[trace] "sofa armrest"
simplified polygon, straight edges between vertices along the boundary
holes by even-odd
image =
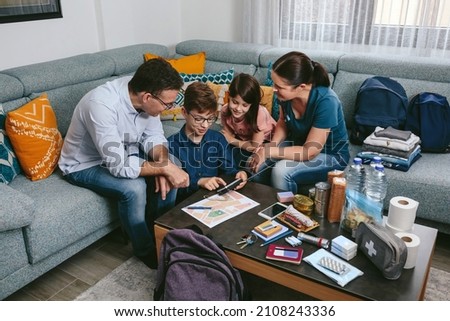
[[[33,205],[34,201],[29,197],[5,184],[0,184],[0,204],[2,204],[0,208],[0,232],[20,228],[28,225],[34,220],[34,209]]]

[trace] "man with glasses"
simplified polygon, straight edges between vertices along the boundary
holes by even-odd
[[[65,139],[59,163],[64,176],[70,183],[90,189],[117,202],[119,215],[123,228],[132,243],[134,254],[151,268],[157,268],[156,251],[153,232],[153,220],[175,205],[176,188],[189,186],[189,176],[169,159],[169,155],[161,121],[159,116],[161,112],[174,106],[174,102],[183,82],[177,71],[163,59],[152,59],[141,65],[134,75],[115,79],[88,92],[80,101],[76,107]]]
[[[179,159],[181,163],[181,167],[188,172],[190,179],[190,185],[185,188],[181,188],[177,190],[177,202],[182,201],[200,188],[210,190],[214,190],[227,184],[219,175],[230,175],[239,178],[243,181],[236,189],[242,188],[246,184],[247,174],[245,171],[239,171],[237,164],[233,158],[232,147],[220,132],[210,129],[211,125],[217,120],[217,101],[213,91],[205,83],[195,82],[188,86],[185,92],[184,105],[182,109],[182,113],[186,121],[185,125],[181,128],[179,132],[168,138],[170,153]]]

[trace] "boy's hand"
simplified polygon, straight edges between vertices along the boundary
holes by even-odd
[[[238,190],[242,188],[246,185],[247,179],[248,177],[246,172],[244,171],[240,171],[236,174],[235,178],[237,179],[241,179],[243,181],[234,189],[237,190]]]
[[[218,189],[220,186],[224,186],[227,184],[226,183],[222,178],[218,177],[207,177],[205,178],[201,178],[198,182],[198,186],[208,190],[210,191]]]

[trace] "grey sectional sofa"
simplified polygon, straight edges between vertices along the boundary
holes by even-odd
[[[22,175],[17,176],[9,185],[0,184],[0,299],[4,298],[59,264],[119,226],[115,205],[107,199],[89,190],[73,186],[64,180],[60,171],[56,170],[51,176],[43,180],[32,182]],[[68,128],[74,108],[83,95],[89,90],[114,78],[134,72],[143,61],[143,54],[148,51],[168,58],[169,52],[167,47],[154,44],[141,44],[90,54],[84,54],[67,58],[0,71],[0,102],[6,112],[21,106],[43,92],[47,92],[49,100],[56,114],[60,132],[64,136]]]
[[[48,179],[32,182],[21,176],[17,177],[8,185],[0,184],[0,299],[9,295],[119,226],[114,203],[88,190],[69,185],[57,169]],[[68,127],[73,110],[79,99],[90,89],[113,78],[134,72],[143,60],[142,53],[151,52],[165,57],[172,56],[178,57],[205,51],[207,56],[206,72],[218,72],[234,67],[236,72],[253,72],[261,83],[265,83],[269,64],[291,49],[263,45],[201,40],[190,40],[178,43],[173,54],[164,46],[152,44],[135,45],[0,71],[0,102],[6,111],[13,110],[43,92],[47,92],[57,117],[60,131],[64,135]],[[421,91],[435,91],[450,98],[450,60],[422,58],[386,57],[378,55],[352,54],[330,51],[305,51],[310,57],[326,66],[333,81],[333,87],[343,102],[347,126],[351,126],[356,93],[363,80],[372,75],[378,75],[391,77],[402,83],[410,97]],[[418,218],[425,224],[438,228],[441,232],[450,233],[450,154],[425,154],[406,172],[387,170],[389,182],[387,200],[399,194],[419,201]],[[179,130],[184,121],[165,120],[164,127],[167,136]],[[353,155],[358,151],[358,147],[352,146]],[[388,209],[388,200],[384,206]]]

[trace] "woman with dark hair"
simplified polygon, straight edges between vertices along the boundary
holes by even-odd
[[[272,117],[267,109],[261,105],[262,91],[258,82],[253,76],[247,74],[241,73],[233,79],[229,87],[229,103],[221,108],[221,123],[223,128],[222,132],[229,143],[235,146],[234,151],[234,156],[240,167],[244,168],[248,168],[246,162],[254,150],[263,143],[271,140],[276,125],[276,121]]]
[[[273,166],[273,169],[265,171],[256,177],[257,181],[271,185],[276,188],[297,193],[299,185],[310,185],[327,179],[327,173],[334,169],[344,170],[349,159],[348,138],[341,102],[335,93],[330,87],[330,81],[326,70],[322,65],[312,60],[304,53],[293,51],[282,56],[273,65],[272,74],[273,87],[280,102],[280,116],[272,140],[254,151],[250,163],[253,172],[260,172],[268,166]]]

